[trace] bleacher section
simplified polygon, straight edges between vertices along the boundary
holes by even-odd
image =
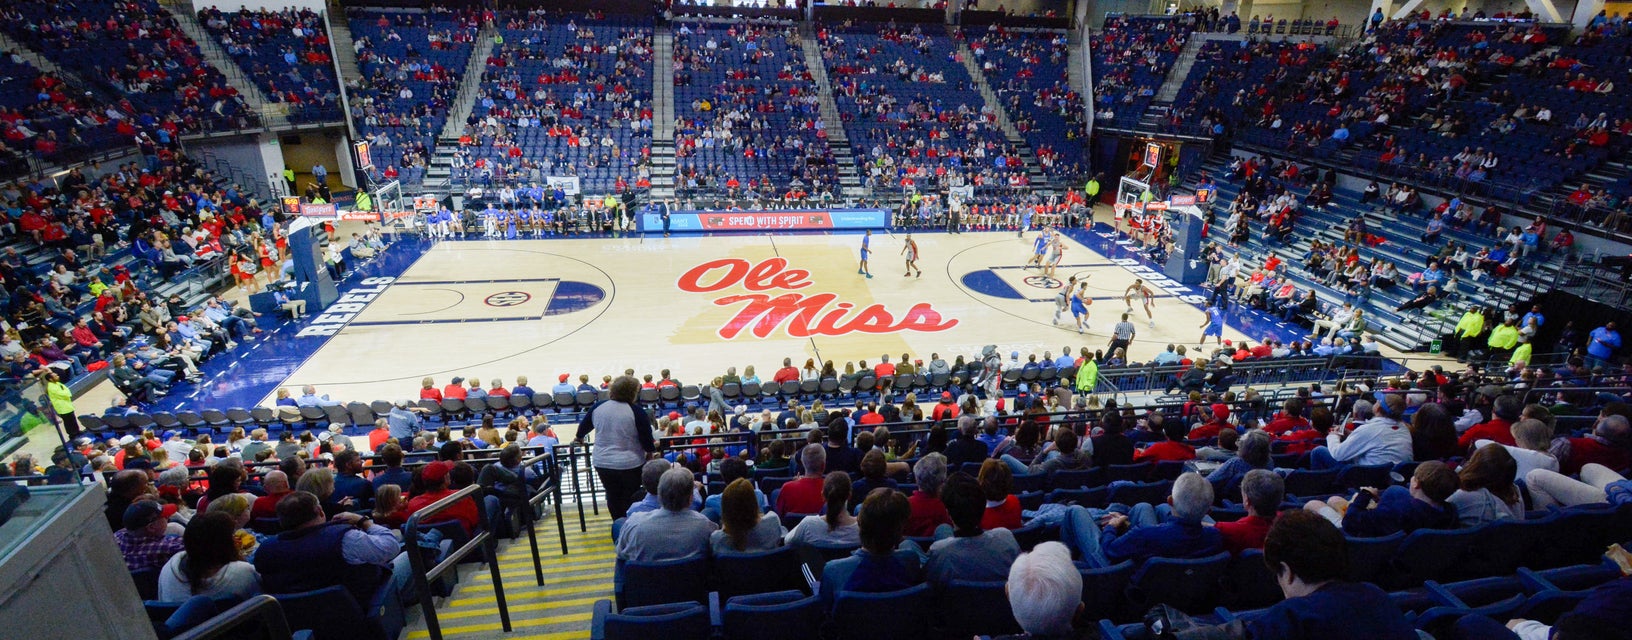
[[[1045,173],[1052,177],[1068,178],[1072,182],[1088,174],[1086,156],[1086,129],[1083,97],[1070,87],[1067,66],[1069,62],[1069,43],[1065,32],[1011,30],[994,25],[985,29],[965,28],[963,33],[993,88],[1003,101],[1005,109],[1031,147]]]
[[[956,61],[953,40],[935,27],[859,24],[821,26],[817,33],[844,126],[875,192],[936,191],[960,184],[1002,186],[1026,185],[1028,175],[1018,151],[1010,147],[993,114],[960,61]]]
[[[235,89],[226,83],[221,73],[205,61],[196,44],[177,28],[174,20],[153,0],[86,0],[74,3],[74,15],[63,14],[58,3],[41,0],[23,0],[0,9],[0,29],[63,68],[78,74],[87,81],[120,93],[138,115],[142,127],[158,126],[177,133],[242,128],[258,122],[258,116],[246,110]]]
[[[731,195],[733,182],[740,190],[796,200],[838,183],[837,165],[821,118],[819,94],[808,69],[797,29],[790,24],[681,23],[674,25],[675,107],[679,122],[676,128],[677,193],[683,196],[704,193]]]
[[[241,10],[227,13],[212,7],[199,11],[199,21],[235,61],[260,87],[271,101],[290,105],[289,120],[294,123],[334,121],[342,119],[338,86],[323,16],[308,9],[287,9],[278,12]]]
[[[651,143],[652,26],[650,19],[572,14],[536,13],[511,17],[498,32],[504,41],[489,59],[471,123],[465,125],[453,175],[454,183],[504,183],[509,178],[541,183],[541,176],[577,176],[585,193],[621,193],[647,178]]]
[[[383,170],[395,166],[404,185],[422,184],[426,165],[435,148],[471,53],[478,29],[475,15],[442,11],[419,13],[355,10],[348,13],[351,30],[358,44],[358,61],[364,77],[358,80],[351,93],[351,110],[359,132],[371,141],[375,165]]]
[[[1187,42],[1194,28],[1193,23],[1160,16],[1127,16],[1107,18],[1103,31],[1095,34],[1089,43],[1094,73],[1094,108],[1097,125],[1133,128],[1152,102]],[[1108,110],[1115,116],[1110,118],[1099,117]]]
[[[7,55],[0,59],[0,137],[8,148],[20,154],[34,154],[50,163],[78,158],[95,149],[112,146],[121,140],[129,140],[131,133],[121,135],[106,106],[87,95],[82,95],[61,78],[42,72],[21,58]],[[130,116],[115,108],[112,112],[126,118]]]

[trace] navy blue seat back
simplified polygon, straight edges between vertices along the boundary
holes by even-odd
[[[356,640],[364,638],[374,639],[383,638],[385,634],[376,620],[367,620],[363,609],[343,586],[338,585],[317,590],[290,594],[271,594],[279,602],[292,631],[311,630],[314,640]]]
[[[1124,619],[1129,609],[1126,592],[1135,570],[1131,559],[1109,567],[1089,569],[1078,563],[1078,569],[1083,582],[1082,601],[1084,606],[1082,619]]]
[[[694,602],[673,603],[630,608],[613,614],[611,601],[601,600],[595,603],[590,638],[594,640],[643,640],[659,637],[677,640],[708,640],[712,632],[712,624],[708,607]]]
[[[799,589],[806,585],[799,571],[800,559],[794,547],[781,547],[771,551],[752,553],[721,553],[714,558],[712,568],[714,576],[713,584],[721,599],[728,599],[740,595],[757,594]]]
[[[1171,492],[1173,482],[1166,480],[1149,482],[1137,482],[1132,484],[1116,485],[1111,485],[1108,497],[1109,503],[1131,505],[1143,503],[1156,504],[1161,504],[1165,502]]]
[[[725,640],[816,640],[821,637],[821,625],[823,618],[818,597],[791,590],[779,592],[735,597],[727,600],[722,613],[722,625]]]
[[[1148,479],[1154,469],[1154,464],[1146,462],[1142,463],[1123,465],[1110,465],[1105,468],[1106,482],[1122,480],[1142,482]]]
[[[1291,472],[1285,479],[1285,494],[1291,496],[1308,497],[1326,495],[1333,491],[1337,483],[1340,470],[1336,469],[1316,470],[1298,469]]]
[[[1388,536],[1366,538],[1346,536],[1346,545],[1348,560],[1346,578],[1351,581],[1360,582],[1378,582],[1381,575],[1388,571],[1389,564],[1406,535],[1403,531]]]
[[[899,591],[879,593],[840,592],[837,598],[832,615],[833,629],[838,640],[918,640],[930,638],[930,620],[933,608],[929,584],[921,584]]]
[[[1429,580],[1437,579],[1460,561],[1471,545],[1476,529],[1454,530],[1419,529],[1406,536],[1392,560],[1392,587],[1396,588],[1421,584]]]
[[[1144,609],[1159,603],[1169,605],[1188,613],[1205,613],[1218,604],[1221,582],[1227,571],[1231,558],[1229,552],[1221,552],[1214,555],[1195,559],[1155,558],[1149,560],[1134,574],[1129,589],[1129,599],[1137,608]]]
[[[688,601],[706,603],[708,596],[708,558],[694,558],[647,563],[639,562],[621,562],[615,569],[614,592],[619,612],[629,608]]]
[[[1232,609],[1250,609],[1271,606],[1284,598],[1273,571],[1266,565],[1262,549],[1247,549],[1231,560],[1223,585],[1223,603]]]
[[[1022,630],[1013,615],[1003,581],[981,582],[954,580],[939,594],[935,624],[945,630],[947,636],[964,637],[971,635],[1002,635],[1020,633]]]

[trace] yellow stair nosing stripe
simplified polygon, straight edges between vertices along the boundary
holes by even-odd
[[[548,602],[524,604],[510,604],[509,609],[514,619],[516,612],[524,612],[577,607],[591,607],[596,600],[613,598],[610,589],[606,591],[586,598],[555,600]],[[456,611],[438,611],[439,620],[443,619],[464,618],[496,614],[496,599],[491,599],[487,608]]]
[[[581,613],[539,618],[512,620],[512,628],[527,627],[532,627],[588,621],[593,619],[593,611]],[[444,637],[460,634],[493,631],[502,631],[503,627],[500,621],[495,621],[488,623],[449,627],[445,626],[440,629]],[[430,636],[427,630],[418,630],[407,633],[406,638],[410,640],[428,640]],[[493,616],[497,619],[497,611]]]

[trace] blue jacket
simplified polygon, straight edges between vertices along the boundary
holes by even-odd
[[[1345,513],[1342,528],[1347,535],[1359,537],[1382,537],[1401,531],[1410,532],[1420,528],[1449,529],[1457,528],[1458,524],[1455,505],[1447,504],[1441,508],[1413,498],[1407,488],[1396,486],[1384,491],[1375,508],[1368,508],[1373,499],[1370,493],[1361,491]]]
[[[1369,583],[1330,582],[1310,595],[1282,601],[1248,622],[1248,637],[1256,639],[1296,640],[1300,639],[1321,640],[1413,640],[1418,637],[1413,627],[1384,591]]]
[[[1107,560],[1113,564],[1130,559],[1139,564],[1152,557],[1183,558],[1197,558],[1215,554],[1224,550],[1222,536],[1215,528],[1203,526],[1199,521],[1174,520],[1152,527],[1136,527],[1118,535],[1112,527],[1106,527],[1102,535],[1102,547]]]

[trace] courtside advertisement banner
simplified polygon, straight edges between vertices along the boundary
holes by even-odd
[[[886,228],[889,213],[883,209],[835,209],[831,210],[731,211],[679,211],[671,214],[669,228],[671,232],[732,231],[752,232],[780,230],[853,230]],[[647,212],[640,217],[640,230],[660,233],[664,228],[661,214]]]
[[[337,210],[335,205],[331,203],[316,204],[308,203],[301,205],[301,215],[309,217],[332,217],[336,216]]]

